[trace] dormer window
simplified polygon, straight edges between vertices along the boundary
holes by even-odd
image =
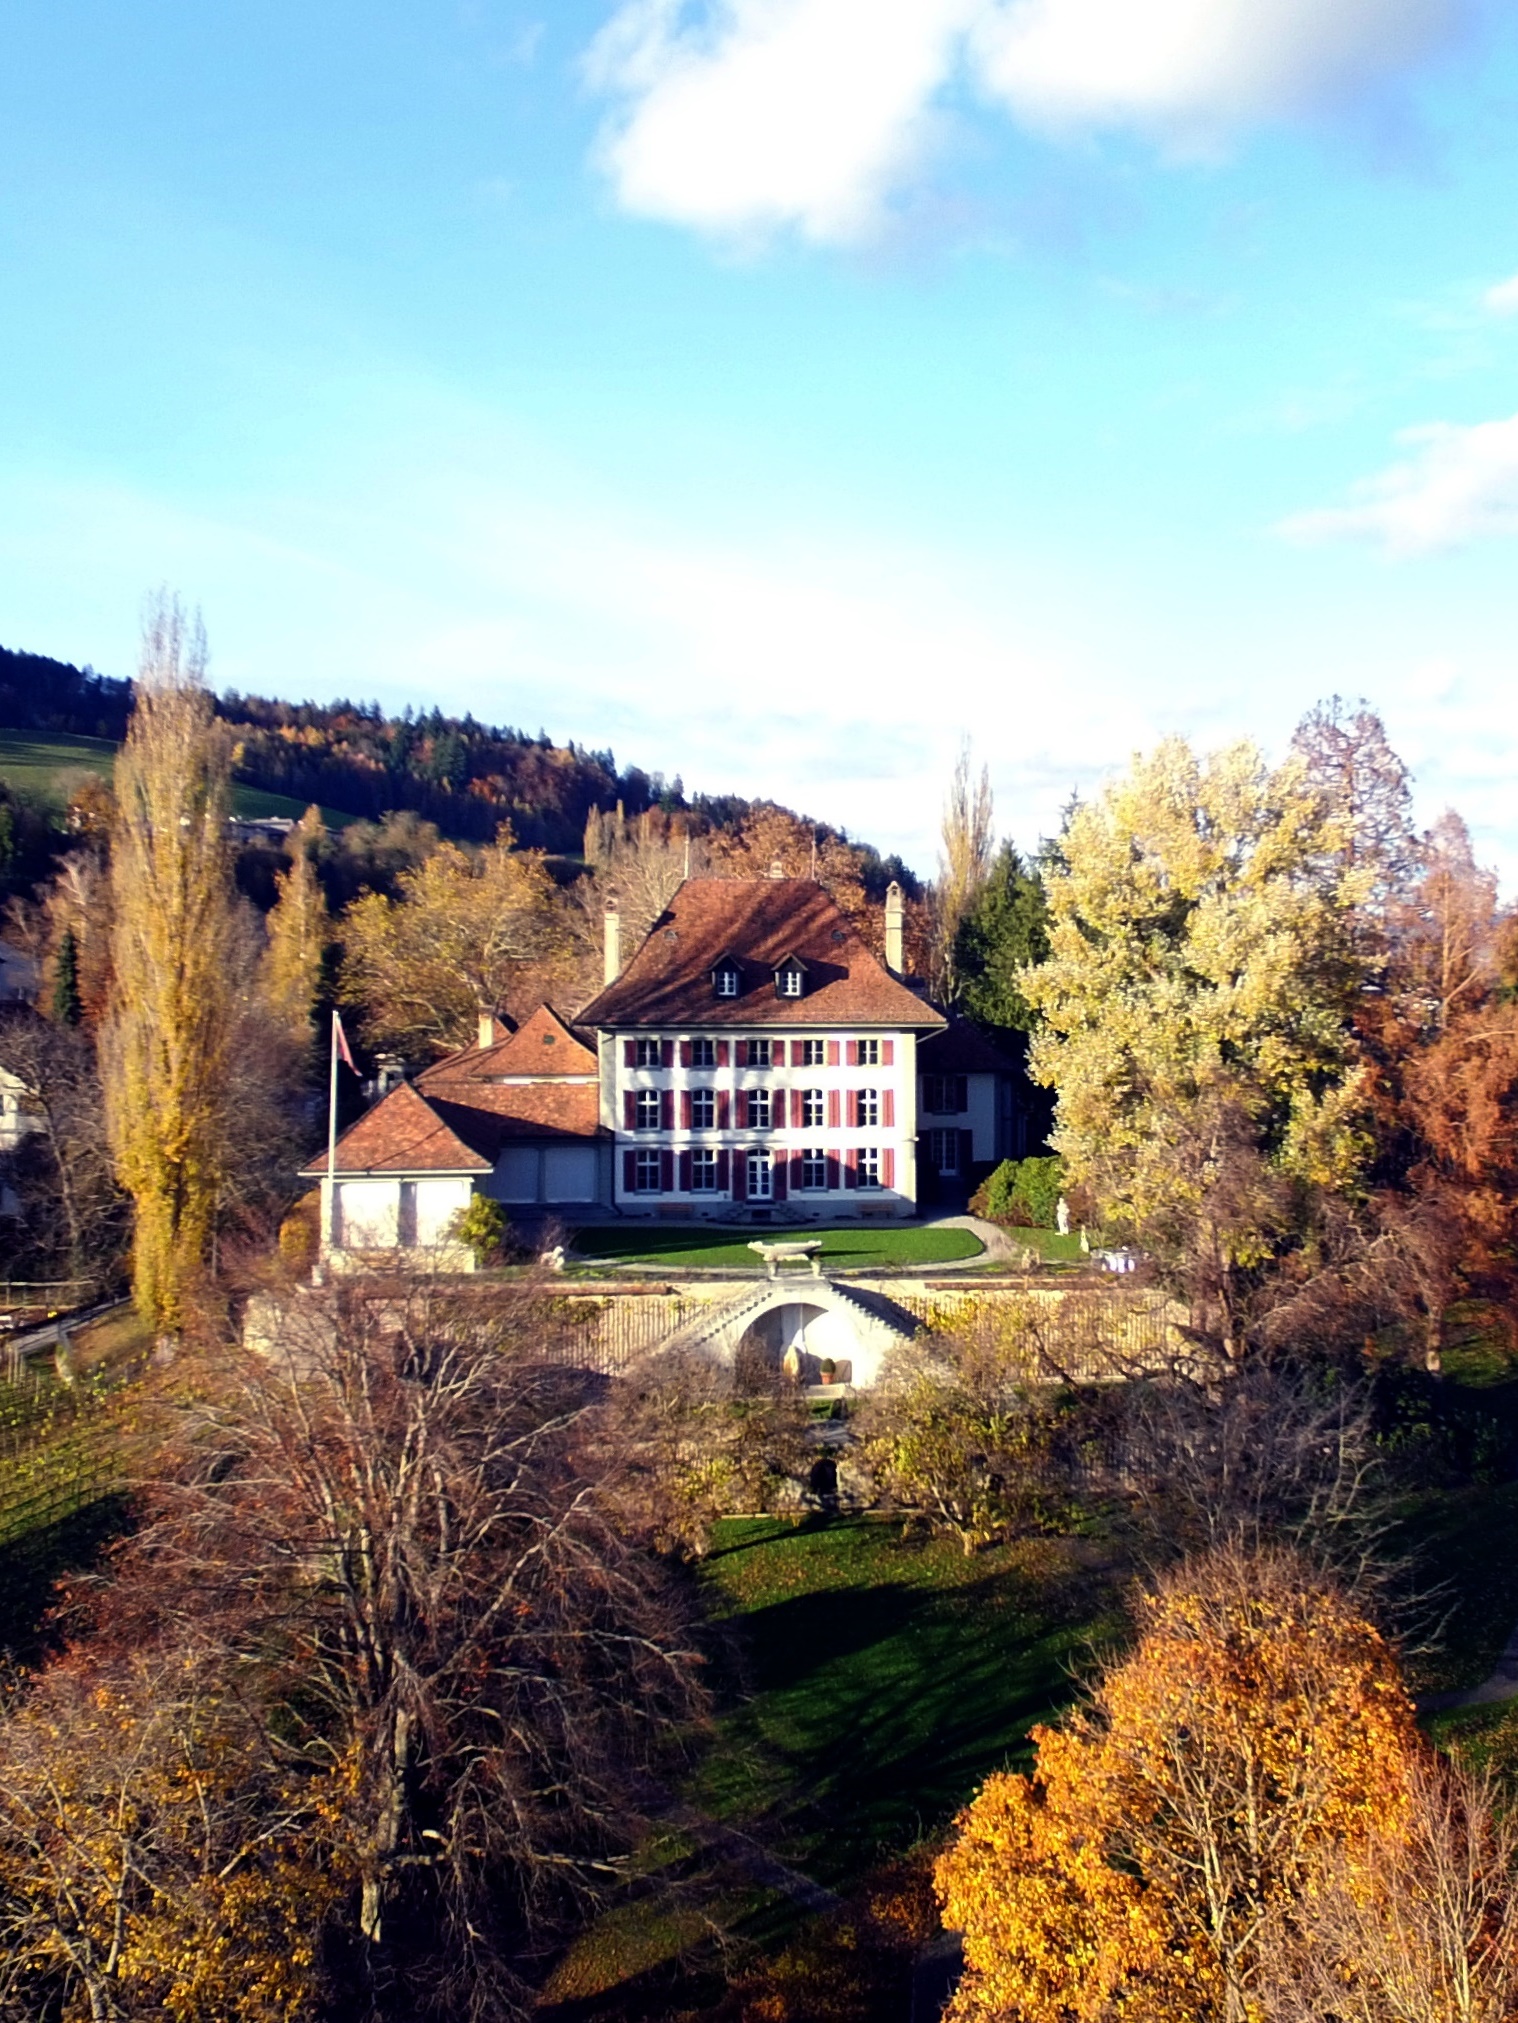
[[[740,975],[737,965],[729,959],[725,959],[714,968],[712,974],[715,995],[719,998],[736,998],[740,992]]]
[[[804,994],[805,968],[798,958],[792,956],[787,958],[774,970],[776,995],[780,998],[797,999]]]

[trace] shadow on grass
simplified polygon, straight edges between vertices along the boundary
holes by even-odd
[[[45,1655],[51,1641],[46,1618],[55,1601],[57,1583],[65,1577],[92,1569],[110,1544],[131,1526],[131,1503],[125,1495],[110,1495],[94,1501],[6,1546],[0,1569],[0,1651],[14,1663],[33,1665]]]

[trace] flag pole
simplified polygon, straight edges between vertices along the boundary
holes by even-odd
[[[338,1014],[335,1007],[331,1013],[330,1047],[328,1155],[326,1172],[324,1210],[326,1248],[329,1253],[334,1245],[335,1197],[335,1167],[338,1049]]]

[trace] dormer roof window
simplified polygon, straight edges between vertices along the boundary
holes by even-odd
[[[712,969],[712,978],[714,993],[719,998],[734,999],[739,996],[741,987],[741,975],[737,962],[730,956],[723,956]]]
[[[794,999],[803,997],[805,989],[806,966],[796,955],[789,955],[774,969],[776,997]]]

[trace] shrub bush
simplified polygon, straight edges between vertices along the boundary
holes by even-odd
[[[973,1211],[995,1222],[1025,1227],[1054,1228],[1058,1203],[1064,1188],[1063,1161],[1055,1155],[1003,1161],[977,1191],[970,1205]]]

